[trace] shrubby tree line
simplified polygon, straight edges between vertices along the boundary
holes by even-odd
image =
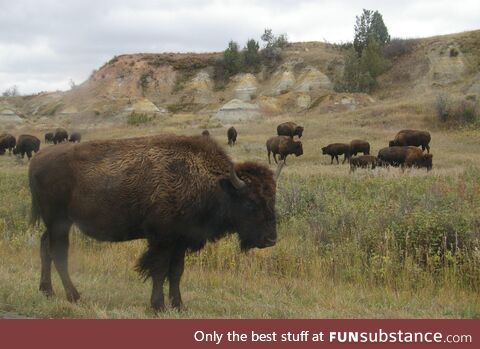
[[[2,92],[2,96],[5,97],[11,97],[20,96],[20,93],[18,87],[15,85],[14,85]]]

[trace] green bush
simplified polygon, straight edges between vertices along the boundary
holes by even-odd
[[[131,113],[127,118],[127,123],[128,125],[139,126],[139,125],[148,123],[152,121],[152,118],[146,114],[144,113],[131,112]]]

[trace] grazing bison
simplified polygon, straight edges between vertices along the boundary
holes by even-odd
[[[350,168],[351,172],[355,171],[357,167],[358,168],[369,168],[373,169],[376,167],[377,163],[377,157],[370,155],[363,155],[355,157],[354,157],[350,159]]]
[[[227,132],[228,139],[228,143],[230,146],[234,146],[236,141],[237,136],[237,132],[235,128],[233,126],[229,128]]]
[[[78,132],[74,132],[70,135],[69,142],[76,143],[80,143],[81,139],[81,134]]]
[[[202,133],[202,136],[206,136],[206,137],[210,136],[210,134],[208,130],[204,130]]]
[[[277,132],[278,136],[288,136],[292,138],[295,136],[293,135],[298,135],[299,138],[301,138],[303,133],[304,129],[302,126],[298,126],[298,125],[292,122],[286,122],[277,126]]]
[[[338,156],[344,154],[344,159],[342,163],[343,164],[346,160],[350,158],[350,146],[349,144],[339,143],[334,143],[322,148],[322,154],[331,156],[331,164],[333,164],[333,159],[335,158],[337,162],[338,165],[339,163]]]
[[[45,144],[49,143],[53,143],[54,141],[54,133],[52,132],[47,132],[49,133],[45,133],[44,138],[44,140]]]
[[[433,154],[424,154],[422,150],[414,146],[393,146],[381,149],[378,154],[378,159],[382,166],[387,166],[389,165],[399,167],[397,166],[405,167],[409,167],[426,168],[427,171],[431,170],[433,165],[432,162]]]
[[[10,156],[11,154],[13,149],[15,148],[16,144],[16,140],[14,136],[10,134],[1,134],[0,137],[0,155],[6,154],[5,153],[8,148],[9,154]]]
[[[179,285],[183,271],[185,253],[202,249],[207,241],[214,241],[232,232],[237,232],[242,250],[274,246],[277,237],[275,205],[276,181],[283,164],[278,165],[276,177],[266,166],[252,162],[234,164],[221,147],[210,137],[195,136],[191,137],[164,135],[118,140],[93,141],[76,144],[64,144],[44,149],[32,160],[29,170],[29,181],[32,198],[32,221],[43,220],[47,229],[41,237],[41,275],[40,290],[50,296],[53,292],[51,278],[51,266],[52,260],[63,283],[68,300],[75,301],[80,297],[69,276],[68,263],[69,229],[75,223],[86,235],[102,241],[124,241],[147,238],[148,247],[139,260],[137,268],[141,275],[152,280],[151,306],[157,311],[165,309],[163,287],[165,279],[169,279],[169,295],[173,308],[182,308],[182,303]]]
[[[369,155],[370,153],[370,146],[369,142],[361,140],[352,140],[350,143],[350,155],[356,156],[357,154],[361,152],[365,155]]]
[[[13,150],[13,154],[19,156],[23,159],[25,155],[26,153],[29,161],[30,160],[32,156],[32,152],[38,153],[37,152],[39,151],[40,147],[40,141],[37,137],[30,135],[20,135],[17,142],[16,146]]]
[[[56,144],[69,141],[68,140],[68,134],[66,130],[62,128],[57,128],[55,131],[53,139],[53,143]]]
[[[286,157],[290,154],[295,154],[297,157],[303,154],[303,147],[301,141],[293,141],[293,139],[288,136],[276,136],[267,140],[266,145],[268,157],[269,164],[271,164],[270,155],[272,152],[275,162],[278,163],[275,155],[279,154],[282,161],[286,162]]]
[[[429,144],[431,140],[430,133],[426,131],[412,130],[401,130],[389,144],[390,147],[397,146],[417,146],[415,147],[421,146],[423,151],[427,149],[428,154],[430,149]]]

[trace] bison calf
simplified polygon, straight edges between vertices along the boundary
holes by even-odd
[[[350,159],[350,168],[351,172],[355,171],[357,167],[358,168],[369,168],[373,169],[376,167],[377,163],[377,157],[370,155],[361,155],[363,156],[358,156]]]
[[[6,154],[5,153],[7,149],[8,149],[10,156],[16,145],[16,140],[14,136],[10,134],[3,134],[1,135],[0,136],[0,155]]]
[[[68,140],[68,133],[65,129],[61,128],[57,128],[55,131],[53,139],[53,143],[55,144],[65,142],[69,141]]]
[[[69,142],[76,143],[80,143],[81,139],[81,134],[78,132],[74,132],[70,135]]]
[[[37,137],[30,135],[20,135],[17,142],[15,149],[13,149],[13,153],[18,156],[19,156],[23,159],[25,155],[26,153],[29,161],[30,160],[32,156],[32,152],[38,153],[37,152],[39,151],[40,147],[40,141]]]
[[[271,164],[270,155],[272,152],[275,162],[278,163],[275,155],[280,154],[280,160],[285,161],[288,155],[293,154],[297,156],[297,157],[303,154],[303,147],[301,141],[293,141],[293,139],[287,136],[277,136],[271,138],[267,140],[266,145],[268,157],[269,164]]]
[[[369,155],[370,153],[370,146],[369,142],[361,140],[352,140],[350,143],[350,155],[356,156],[357,154],[361,152],[365,155]]]
[[[301,138],[304,130],[304,128],[292,122],[286,122],[277,126],[277,132],[278,136],[288,136],[292,138],[296,135],[300,138]]]
[[[54,133],[52,132],[47,132],[49,133],[45,133],[44,138],[44,140],[45,144],[49,143],[53,143],[54,139]]]
[[[412,146],[393,146],[391,147],[384,148],[379,151],[378,155],[379,163],[380,161],[384,167],[389,165],[398,167],[399,166],[403,167],[401,168],[409,167],[426,168],[428,172],[433,166],[432,162],[433,154],[424,154],[422,150],[416,147]]]
[[[346,160],[350,158],[350,146],[349,144],[339,143],[334,143],[322,148],[322,154],[331,156],[331,164],[333,164],[333,159],[335,158],[337,162],[338,165],[339,163],[338,156],[344,154],[344,159],[342,163],[343,164]]]
[[[430,133],[426,131],[412,130],[401,130],[389,144],[390,147],[397,146],[417,146],[415,147],[421,146],[423,151],[426,149],[428,154],[430,149],[429,144],[431,140]]]
[[[233,126],[229,128],[227,132],[228,142],[228,143],[230,146],[234,146],[236,142],[237,136],[237,132],[236,130]]]

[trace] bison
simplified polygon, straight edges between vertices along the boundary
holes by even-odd
[[[304,129],[302,126],[299,126],[293,122],[286,122],[277,126],[277,132],[278,136],[288,136],[292,138],[296,135],[301,139]]]
[[[77,301],[80,296],[68,274],[69,228],[75,223],[83,233],[97,240],[115,242],[143,239],[148,240],[148,247],[139,260],[136,268],[143,277],[152,279],[151,305],[155,311],[165,310],[163,283],[168,278],[171,305],[179,310],[182,306],[180,284],[186,252],[201,250],[208,241],[214,241],[230,233],[237,232],[242,250],[273,246],[277,239],[275,206],[276,182],[283,163],[277,167],[276,177],[266,166],[253,162],[233,163],[223,149],[210,137],[162,135],[118,140],[91,141],[78,144],[63,144],[43,149],[30,163],[29,182],[32,199],[32,223],[42,219],[46,228],[41,238],[41,273],[40,290],[47,295],[52,295],[51,268],[52,260],[60,276],[69,301]]]
[[[397,146],[417,146],[415,147],[421,146],[423,151],[426,149],[428,154],[430,149],[429,145],[431,138],[430,133],[426,131],[412,130],[401,130],[389,144],[390,147]]]
[[[228,143],[230,146],[234,146],[236,142],[237,136],[237,132],[236,130],[233,126],[229,128],[227,132],[228,142]]]
[[[37,152],[39,151],[40,147],[40,141],[37,137],[30,135],[20,135],[17,142],[16,146],[13,150],[13,154],[19,156],[23,159],[25,155],[26,153],[29,161],[30,160],[32,156],[32,152],[38,153]]]
[[[344,159],[342,163],[343,164],[346,160],[350,158],[350,146],[349,144],[339,143],[334,143],[322,148],[322,154],[331,156],[331,164],[333,164],[333,159],[335,158],[337,162],[338,165],[339,163],[338,156],[344,154]]]
[[[206,136],[206,137],[210,136],[210,134],[208,130],[204,130],[202,133],[202,136]]]
[[[399,166],[403,167],[401,168],[409,167],[426,168],[428,172],[433,166],[432,162],[433,154],[424,154],[422,150],[417,147],[413,146],[394,146],[381,149],[378,154],[378,159],[382,166],[387,166],[389,165],[398,167]]]
[[[350,159],[350,168],[351,172],[355,171],[357,167],[358,168],[369,168],[373,169],[376,167],[377,163],[377,157],[370,155],[362,155]]]
[[[356,156],[357,154],[361,152],[365,155],[369,155],[370,153],[370,146],[369,142],[361,140],[352,140],[350,143],[350,155]]]
[[[287,136],[275,136],[267,140],[266,145],[268,157],[269,164],[271,164],[270,154],[273,153],[274,161],[277,163],[276,155],[279,154],[282,161],[286,162],[286,157],[290,154],[295,154],[297,157],[303,154],[303,147],[301,141],[293,141],[293,139]]]
[[[13,149],[15,148],[16,144],[16,140],[14,136],[10,134],[0,134],[0,155],[6,154],[5,153],[8,148],[9,154],[10,156],[11,154]]]
[[[52,132],[47,132],[49,133],[45,133],[44,138],[44,140],[45,144],[49,143],[53,143],[54,139],[54,133]]]
[[[57,128],[55,131],[53,139],[53,143],[56,144],[69,141],[68,140],[68,133],[65,129],[61,128]]]
[[[76,143],[80,143],[81,139],[81,134],[78,132],[74,132],[70,134],[69,142]]]

